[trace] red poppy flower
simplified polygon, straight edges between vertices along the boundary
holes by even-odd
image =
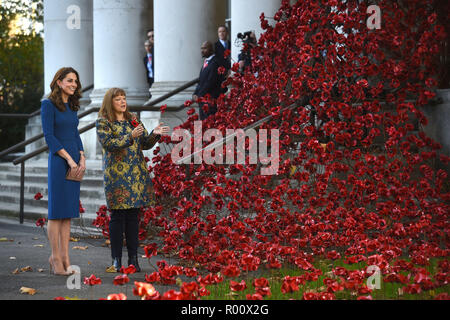
[[[226,69],[222,66],[221,66],[217,69],[218,73],[218,74],[223,75],[226,71]]]
[[[45,225],[46,219],[44,218],[39,218],[36,222],[36,226],[41,227],[41,228]]]
[[[131,121],[131,125],[136,128],[138,125],[139,127],[139,123],[136,119],[132,119]]]
[[[335,300],[335,297],[333,293],[327,292],[320,292],[322,293],[318,293],[318,300]]]
[[[257,287],[255,290],[256,293],[261,295],[264,296],[269,296],[269,297],[271,296],[271,292],[270,287],[266,286],[268,287]]]
[[[84,280],[84,284],[92,286],[97,285],[102,283],[101,279],[96,277],[96,276],[92,274],[90,277],[85,277]]]
[[[159,272],[153,272],[152,274],[148,275],[146,273],[145,277],[145,281],[150,283],[155,282],[159,282],[161,280]]]
[[[194,277],[198,275],[198,272],[196,268],[184,268],[183,270],[184,274],[188,277]]]
[[[318,294],[313,292],[305,292],[303,295],[303,299],[306,300],[317,300],[318,298]]]
[[[128,274],[132,274],[136,272],[136,269],[134,265],[129,265],[129,266],[125,268],[123,265],[119,271],[121,273]]]
[[[39,200],[43,198],[43,195],[39,192],[35,194],[34,198],[35,200]]]
[[[245,281],[246,280],[243,280],[240,282],[239,283],[232,280],[230,280],[230,289],[233,291],[242,291],[246,289],[247,287]]]
[[[113,281],[113,284],[116,285],[123,285],[129,282],[129,278],[126,273],[122,275],[116,276]]]
[[[134,281],[135,286],[133,289],[133,294],[137,296],[140,296],[144,300],[150,297],[154,297],[158,293],[154,287],[154,286],[148,283]]]
[[[157,255],[157,244],[155,243],[151,243],[153,244],[146,245],[144,248],[144,250],[146,258],[151,258],[153,256]]]
[[[202,286],[202,287],[199,288],[198,293],[200,297],[205,296],[206,296],[210,295],[210,291],[206,289],[206,288]]]
[[[247,294],[246,297],[247,300],[264,300],[263,296],[261,294],[257,293],[253,294]]]
[[[448,293],[444,292],[442,293],[441,293],[435,296],[435,300],[450,300],[450,295]]]
[[[240,268],[235,265],[229,265],[222,270],[222,274],[225,276],[230,277],[236,277],[240,275]]]
[[[79,203],[79,213],[85,213],[85,210],[83,206],[82,205],[81,200]]]
[[[370,295],[366,295],[368,296],[360,296],[356,299],[359,300],[373,300],[372,296]]]
[[[198,283],[194,281],[187,283],[185,282],[183,283],[180,289],[181,292],[187,295],[194,297],[194,293],[196,295],[199,288]]]
[[[121,293],[117,294],[111,294],[107,296],[107,300],[127,300],[127,298],[125,294]]]
[[[164,113],[167,108],[167,104],[163,105],[160,107],[160,110],[161,114]]]
[[[281,292],[285,294],[288,293],[294,292],[299,290],[297,279],[296,277],[285,276],[282,283]]]
[[[172,289],[173,290],[166,291],[161,298],[163,300],[183,300],[184,294],[178,291],[176,291]]]
[[[267,279],[263,277],[261,278],[255,278],[253,282],[254,287],[268,287],[269,285],[269,283]]]

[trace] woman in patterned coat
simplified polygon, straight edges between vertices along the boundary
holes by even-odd
[[[158,142],[160,135],[169,133],[169,128],[161,123],[149,134],[140,121],[127,110],[125,90],[118,88],[111,88],[105,94],[96,124],[97,135],[103,148],[103,163],[105,194],[108,208],[111,212],[111,218],[109,228],[113,266],[118,270],[122,267],[121,263],[123,240],[123,233],[125,233],[128,255],[128,265],[134,265],[139,273],[140,270],[137,256],[139,224],[138,214],[141,208],[150,206],[152,201],[152,185],[142,150],[149,150]]]

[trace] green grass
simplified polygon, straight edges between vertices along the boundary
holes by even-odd
[[[224,281],[221,283],[205,287],[212,293],[208,296],[202,297],[203,300],[245,300],[247,294],[251,294],[255,293],[255,289],[253,285],[253,279],[263,277],[269,281],[269,285],[271,292],[271,296],[264,297],[265,300],[276,300],[299,299],[303,299],[303,293],[308,291],[321,292],[327,291],[323,281],[326,277],[331,278],[330,273],[332,269],[338,266],[344,267],[348,270],[362,270],[368,266],[364,261],[356,264],[345,264],[341,258],[340,260],[323,260],[313,263],[314,267],[322,270],[322,274],[317,281],[308,281],[303,285],[299,285],[299,290],[295,292],[284,294],[281,291],[284,276],[299,276],[306,273],[294,266],[284,266],[280,269],[272,270],[266,270],[241,274],[239,277],[233,278],[224,277]],[[407,284],[383,282],[383,276],[381,276],[381,288],[373,290],[370,294],[374,300],[430,300],[440,293],[446,292],[450,293],[450,285],[443,286],[432,290],[423,291],[419,294],[408,294],[399,292],[399,289],[405,287]],[[344,288],[344,290],[333,293],[337,299],[355,300],[358,296],[355,291],[352,292]],[[238,292],[232,292],[229,286],[231,280],[238,282],[245,280],[247,287],[244,291]],[[431,273],[431,277],[438,272],[438,262],[443,259],[430,259],[430,265],[424,267]],[[406,275],[406,272],[399,272]]]

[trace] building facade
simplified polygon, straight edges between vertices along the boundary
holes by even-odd
[[[82,110],[101,105],[104,94],[109,88],[118,87],[125,89],[129,106],[141,106],[148,101],[148,88],[143,60],[145,55],[144,42],[147,38],[147,29],[154,29],[155,82],[151,90],[154,99],[167,93],[198,76],[203,62],[200,51],[201,44],[207,40],[216,43],[218,26],[227,25],[232,46],[231,51],[232,61],[236,62],[241,47],[236,41],[238,32],[255,31],[257,37],[262,31],[259,18],[263,11],[269,22],[281,5],[281,0],[76,0],[44,0],[44,44],[45,98],[50,91],[50,83],[56,71],[62,66],[72,66],[79,72],[81,83],[85,87],[93,84],[93,90],[85,93],[82,102]],[[141,116],[146,127],[153,128],[160,120],[171,127],[178,125],[186,119],[186,110],[173,111],[191,97],[195,87],[191,87],[164,102],[168,106],[162,117],[160,112],[143,112]],[[101,155],[94,129],[82,134],[83,141],[88,159],[99,159]],[[94,121],[98,114],[94,113],[80,120],[80,128]],[[27,135],[31,136],[40,130],[36,120],[33,129],[27,128]]]

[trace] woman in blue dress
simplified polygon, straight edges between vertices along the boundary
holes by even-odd
[[[42,126],[45,140],[49,148],[48,169],[48,236],[52,251],[49,261],[50,267],[56,275],[68,275],[72,273],[70,266],[69,253],[69,246],[71,218],[79,218],[80,192],[80,182],[65,179],[69,168],[76,170],[76,174],[82,174],[86,167],[82,142],[77,128],[79,123],[77,115],[81,93],[81,87],[78,72],[71,67],[64,67],[57,71],[50,86],[51,92],[48,98],[43,100],[41,104],[41,114]]]

